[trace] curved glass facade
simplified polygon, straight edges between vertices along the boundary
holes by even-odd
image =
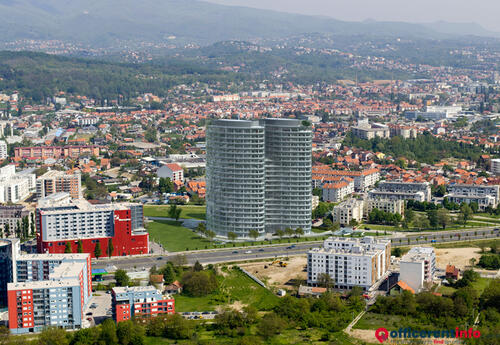
[[[248,237],[249,231],[255,229],[262,235],[266,232],[271,233],[287,227],[294,229],[301,227],[306,234],[311,228],[311,147],[312,135],[311,128],[303,126],[300,120],[286,119],[268,119],[259,121],[235,120],[215,120],[207,127],[207,228],[225,237],[228,232],[234,232],[240,237]]]

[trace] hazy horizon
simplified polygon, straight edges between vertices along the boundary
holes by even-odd
[[[500,1],[490,0],[478,0],[474,2],[462,0],[424,0],[404,3],[400,0],[380,0],[376,1],[362,0],[334,0],[335,4],[322,0],[310,0],[306,3],[301,0],[203,0],[209,2],[227,5],[234,5],[310,15],[322,15],[345,21],[362,21],[370,19],[378,21],[398,21],[414,23],[430,23],[440,21],[456,23],[476,23],[488,30],[500,32],[500,21],[498,21],[498,13],[500,13]]]

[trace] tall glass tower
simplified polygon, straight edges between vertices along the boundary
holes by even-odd
[[[289,227],[293,229],[302,228],[306,234],[311,230],[311,156],[312,134],[311,127],[296,119],[267,119],[259,121],[237,120],[215,120],[207,127],[207,228],[225,237],[228,232],[234,232],[240,237],[249,237],[249,230],[257,230],[261,235]]]

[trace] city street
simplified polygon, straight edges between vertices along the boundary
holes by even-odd
[[[317,241],[313,242],[303,242],[294,244],[288,244],[248,247],[236,247],[233,249],[220,249],[170,253],[165,255],[103,258],[97,260],[93,259],[93,268],[105,268],[109,265],[113,265],[120,269],[131,270],[144,268],[148,269],[155,265],[159,267],[165,264],[169,260],[178,255],[184,255],[189,265],[193,264],[198,260],[201,264],[232,262],[254,260],[295,255],[303,255],[312,248],[321,246],[322,241]],[[490,228],[488,229],[478,229],[451,231],[443,231],[419,233],[406,236],[402,232],[400,238],[391,238],[393,247],[411,245],[453,242],[493,238],[499,237],[500,232]]]

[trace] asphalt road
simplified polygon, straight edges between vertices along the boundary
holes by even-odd
[[[210,250],[170,253],[165,255],[147,256],[122,257],[104,258],[97,260],[93,259],[92,268],[105,268],[109,265],[114,265],[119,269],[123,269],[129,271],[145,269],[149,270],[154,264],[158,267],[163,266],[169,260],[178,255],[184,255],[188,264],[193,264],[197,261],[203,264],[231,262],[252,260],[299,255],[304,255],[311,248],[321,246],[322,242],[305,242],[301,243],[296,243],[294,248],[287,249],[291,244],[249,247],[243,248]],[[421,244],[443,243],[448,242],[464,242],[470,240],[496,238],[500,236],[500,232],[489,229],[480,229],[449,231],[443,231],[414,235],[409,235],[399,238],[391,238],[393,247]]]

